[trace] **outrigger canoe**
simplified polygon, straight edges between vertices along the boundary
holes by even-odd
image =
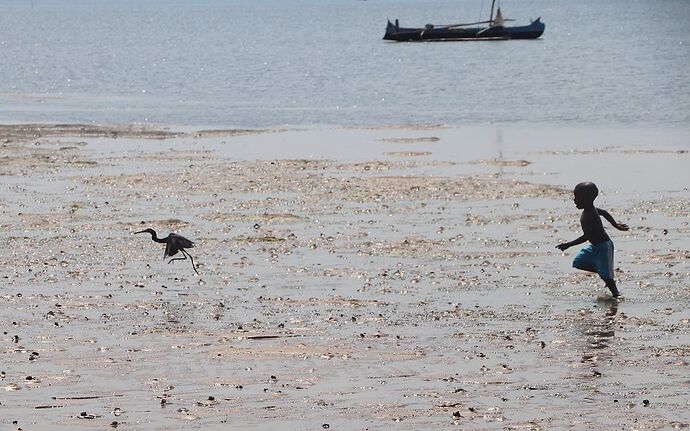
[[[502,17],[499,7],[494,18],[493,13],[493,2],[489,21],[481,21],[472,23],[445,25],[437,26],[430,24],[420,28],[411,28],[401,27],[397,18],[393,24],[389,19],[387,25],[386,32],[383,38],[385,40],[404,42],[417,41],[453,41],[478,40],[537,39],[543,35],[545,26],[540,17],[532,21],[529,25],[509,27],[504,25],[506,21],[513,21]]]

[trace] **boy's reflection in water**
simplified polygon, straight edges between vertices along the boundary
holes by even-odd
[[[587,337],[584,344],[581,362],[588,365],[592,373],[586,375],[589,377],[599,377],[603,374],[599,370],[600,366],[606,367],[616,353],[610,349],[609,343],[615,340],[615,317],[618,312],[618,300],[608,300],[598,301],[597,311],[593,312],[584,318],[582,331]],[[600,308],[604,313],[599,315]]]

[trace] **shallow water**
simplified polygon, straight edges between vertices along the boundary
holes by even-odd
[[[385,128],[294,131],[195,138],[193,133],[166,139],[14,136],[4,145],[1,234],[9,252],[0,256],[3,287],[0,297],[1,357],[0,425],[9,429],[104,428],[115,422],[120,429],[308,429],[442,429],[459,427],[477,429],[670,429],[688,427],[688,271],[688,191],[679,186],[688,154],[668,131],[638,141],[634,152],[591,139],[584,148],[575,141],[554,148],[548,133],[522,147],[508,145],[494,157],[497,129]],[[587,160],[616,163],[617,169],[601,185],[600,205],[631,226],[631,232],[610,232],[617,246],[617,277],[626,300],[619,303],[597,299],[605,293],[600,280],[569,268],[575,250],[559,253],[554,244],[578,235],[577,212],[570,199],[570,175],[557,166],[587,166]],[[187,262],[164,263],[162,246],[132,233],[144,226],[184,234],[198,243],[190,251],[199,265],[198,277]],[[615,174],[636,168],[640,154],[665,175],[650,188],[631,189]],[[360,150],[340,159],[333,153],[332,141]],[[476,140],[473,152],[457,152],[456,143]],[[526,132],[503,128],[505,143]]]

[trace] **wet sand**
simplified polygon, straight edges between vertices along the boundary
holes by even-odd
[[[535,130],[492,126],[452,128],[430,125],[289,130],[175,130],[128,126],[0,125],[0,235],[2,239],[0,303],[0,429],[245,429],[268,430],[509,429],[684,429],[690,425],[690,226],[690,140],[683,131],[577,130]],[[597,182],[602,192],[596,203],[632,227],[628,233],[606,227],[616,245],[616,272],[624,302],[610,301],[598,277],[569,268],[578,246],[561,253],[554,245],[580,236],[577,210],[572,203],[570,188],[583,179]],[[197,277],[188,261],[168,263],[162,259],[164,247],[135,232],[147,227],[182,234],[196,242]]]

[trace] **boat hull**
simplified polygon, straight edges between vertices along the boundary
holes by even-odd
[[[507,27],[502,26],[490,27],[454,27],[446,26],[436,27],[429,25],[423,28],[404,28],[399,26],[388,21],[386,32],[383,38],[384,40],[404,42],[417,41],[452,41],[475,40],[498,40],[521,39],[537,39],[544,33],[545,26],[538,17],[537,19],[530,24],[525,26]]]

